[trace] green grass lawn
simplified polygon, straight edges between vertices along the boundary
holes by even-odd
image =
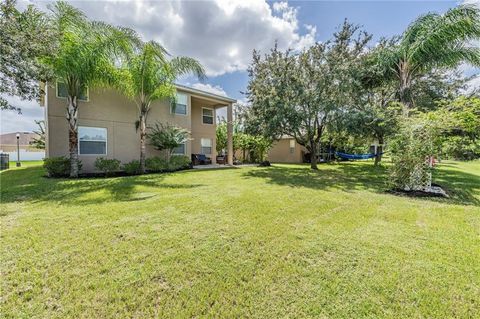
[[[1,316],[8,318],[126,318],[169,317],[333,318],[472,318],[480,316],[480,161],[466,163],[444,162],[435,176],[435,181],[447,187],[451,199],[407,198],[386,193],[385,168],[374,168],[371,162],[323,165],[317,173],[302,165],[275,165],[270,168],[250,168],[179,172],[172,174],[102,179],[46,179],[41,165],[16,168],[1,173]]]

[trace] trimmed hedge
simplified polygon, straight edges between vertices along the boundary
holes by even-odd
[[[70,159],[64,156],[59,157],[44,158],[43,166],[47,172],[47,176],[52,177],[67,177],[70,175],[70,171],[71,165]],[[79,170],[80,172],[82,168],[82,164],[80,160],[78,160]]]
[[[151,172],[156,172],[175,171],[190,168],[191,161],[189,157],[179,155],[175,155],[170,157],[168,161],[164,159],[157,156],[146,159],[146,169]]]
[[[127,175],[135,175],[140,174],[140,161],[136,160],[133,160],[133,161],[126,163],[123,165],[123,169]]]
[[[94,165],[97,170],[101,171],[107,176],[113,175],[116,172],[120,170],[120,166],[121,162],[119,160],[115,159],[107,159],[102,157],[98,157],[95,161]]]
[[[146,165],[146,169],[151,172],[159,172],[167,170],[168,166],[168,164],[166,160],[157,156],[149,158],[147,158],[145,163]]]
[[[174,155],[173,157],[172,155],[168,163],[168,168],[171,170],[177,170],[190,168],[191,163],[191,159],[189,157],[181,155]]]
[[[120,171],[124,171],[128,175],[135,175],[140,174],[140,163],[137,159],[121,165],[120,161],[116,159],[108,159],[100,157],[95,160],[94,166],[97,170],[102,172],[106,176],[110,176],[125,175]],[[173,155],[168,161],[159,157],[153,157],[146,159],[146,170],[149,172],[171,172],[191,168],[191,162],[189,157],[185,156],[181,156]],[[43,165],[49,177],[68,177],[70,174],[70,162],[69,158],[63,156],[61,157],[46,158]],[[98,173],[91,173],[89,174],[82,174],[82,176],[98,176]],[[79,171],[82,167],[82,163],[79,159]]]

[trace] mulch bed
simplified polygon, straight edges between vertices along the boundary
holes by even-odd
[[[100,172],[86,173],[80,173],[78,177],[78,178],[87,179],[109,178],[117,177],[136,176],[141,174],[138,174],[127,174],[127,173],[123,171],[119,171],[109,174],[107,177],[104,173]],[[145,174],[142,174],[143,175],[156,174],[169,173],[186,170],[192,169],[192,167],[185,167],[175,170],[169,170],[153,171],[149,171],[147,170]],[[58,177],[51,177],[46,175],[43,177],[48,178],[68,178],[68,176]]]
[[[409,191],[401,189],[395,189],[389,190],[386,192],[392,194],[396,195],[414,197],[433,197],[448,198],[449,196],[447,192],[441,185],[435,184],[432,183],[432,188],[437,189],[439,189],[439,191],[427,191],[415,190]]]

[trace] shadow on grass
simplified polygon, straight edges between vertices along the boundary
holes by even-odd
[[[153,174],[137,176],[106,178],[57,179],[44,177],[44,169],[38,166],[21,169],[5,171],[1,173],[0,177],[1,181],[1,187],[0,198],[2,203],[25,201],[35,202],[40,201],[47,201],[58,202],[64,204],[99,204],[104,202],[121,201],[140,201],[152,198],[158,195],[154,190],[163,189],[186,189],[195,188],[203,186],[202,184],[168,184],[162,182],[166,174]],[[151,192],[135,191],[136,186],[146,186],[152,188]]]
[[[311,170],[308,165],[283,166],[285,165],[274,165],[268,168],[248,171],[242,175],[247,178],[262,178],[267,179],[269,183],[286,186],[311,188],[321,190],[339,190],[349,192],[357,190],[368,190],[376,192],[382,192],[387,189],[386,178],[386,169],[383,167],[375,167],[372,165],[357,165],[350,163],[342,163],[338,164],[321,164],[318,171]]]
[[[447,192],[451,198],[452,201],[459,204],[480,206],[480,176],[468,173],[462,172],[458,170],[443,169],[440,166],[440,169],[435,170],[433,177],[434,182],[442,186]],[[442,164],[442,166],[451,167],[456,167],[456,164]]]
[[[360,190],[365,190],[378,193],[385,193],[389,188],[387,183],[388,179],[388,169],[384,166],[376,167],[370,163],[350,163],[321,164],[318,171],[313,171],[307,165],[303,166],[297,165],[293,166],[283,165],[275,165],[270,168],[246,171],[243,175],[246,178],[264,178],[269,183],[285,186],[296,187],[303,187],[320,190],[325,190],[350,192]],[[471,205],[480,206],[480,201],[477,197],[480,192],[480,185],[479,176],[459,171],[441,170],[434,175],[434,181],[446,188],[451,198],[422,197],[422,200],[426,200],[454,204]]]

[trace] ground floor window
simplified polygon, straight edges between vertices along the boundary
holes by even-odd
[[[294,153],[295,149],[295,140],[291,139],[290,142],[290,146],[289,144],[290,148],[290,153]]]
[[[79,144],[79,154],[84,155],[106,155],[107,151],[107,128],[91,127],[81,126],[78,128]]]
[[[185,155],[185,153],[186,145],[183,143],[181,144],[177,147],[173,149],[172,154],[175,155]]]
[[[201,141],[201,152],[202,154],[211,155],[212,153],[212,139],[204,138],[202,138]]]

